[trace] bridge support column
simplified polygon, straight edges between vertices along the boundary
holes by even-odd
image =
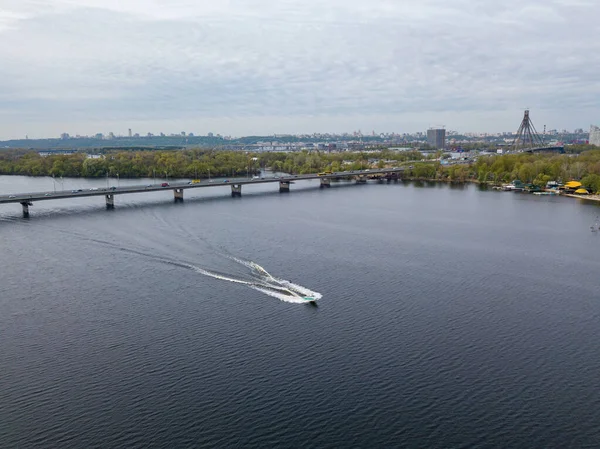
[[[29,206],[32,206],[33,204],[32,202],[28,201],[24,201],[20,203],[22,205],[23,217],[25,218],[29,218]]]
[[[330,178],[321,178],[320,181],[320,188],[328,188],[331,186],[331,182]]]
[[[231,187],[231,196],[234,197],[241,197],[242,195],[242,185],[240,184],[232,184]]]
[[[279,184],[279,191],[280,193],[285,192],[289,192],[290,190],[290,182],[286,181],[280,181]]]
[[[109,209],[114,209],[114,195],[112,194],[107,194],[105,195],[106,203],[106,208]]]
[[[174,201],[177,202],[183,202],[184,196],[184,190],[180,188],[181,189],[174,189]]]

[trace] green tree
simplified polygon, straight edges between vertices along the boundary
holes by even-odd
[[[589,191],[593,193],[599,193],[600,191],[600,175],[594,174],[589,174],[582,178],[581,182],[584,187]]]

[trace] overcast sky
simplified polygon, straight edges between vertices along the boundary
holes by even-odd
[[[0,0],[0,139],[54,137],[63,132],[74,134],[145,132],[211,132],[229,135],[349,131],[414,132],[440,125],[462,132],[516,131],[527,106],[537,129],[588,127],[600,123],[600,0],[146,0]]]

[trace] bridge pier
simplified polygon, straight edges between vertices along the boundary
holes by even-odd
[[[366,184],[367,182],[367,178],[362,175],[360,175],[356,177],[356,183],[359,184]]]
[[[320,188],[329,188],[331,185],[331,179],[329,178],[321,178],[320,181]]]
[[[231,187],[231,196],[234,197],[241,197],[242,195],[242,185],[240,184],[232,184]]]
[[[22,205],[23,217],[25,218],[29,218],[29,206],[32,206],[33,204],[32,202],[28,201],[24,201],[20,203]]]
[[[174,194],[174,202],[183,202],[184,198],[184,190],[180,188],[179,189],[175,189],[173,190]]]
[[[286,181],[280,181],[279,184],[279,192],[281,193],[290,191],[290,182]]]
[[[114,195],[112,194],[107,194],[105,195],[106,203],[106,208],[109,209],[114,209]]]

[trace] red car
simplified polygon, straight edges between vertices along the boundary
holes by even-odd
[[[161,187],[168,187],[169,185],[169,183],[165,182],[161,184]]]

